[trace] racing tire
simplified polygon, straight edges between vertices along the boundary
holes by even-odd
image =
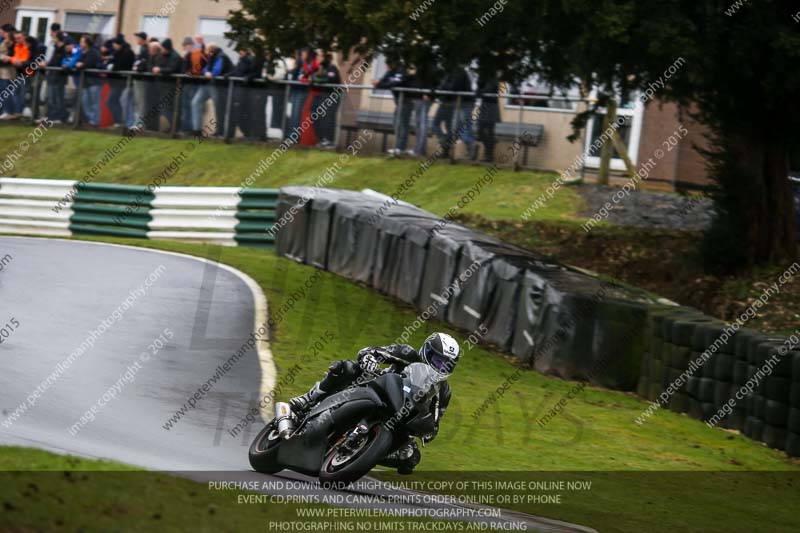
[[[278,464],[277,458],[278,452],[282,439],[274,431],[273,423],[271,422],[262,429],[253,441],[249,450],[249,461],[253,469],[258,472],[266,474],[273,474],[285,469]]]
[[[340,466],[334,463],[338,456],[336,448],[328,450],[319,473],[319,479],[322,483],[335,485],[352,483],[365,475],[381,461],[390,451],[394,438],[393,434],[380,423],[374,423],[369,429],[367,435],[367,441],[352,459],[348,459],[346,463]]]

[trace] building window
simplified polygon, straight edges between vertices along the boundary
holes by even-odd
[[[115,30],[115,16],[107,14],[75,13],[66,12],[65,16],[63,30],[75,37],[79,37],[83,34],[98,35],[103,39],[112,38]]]
[[[17,9],[16,27],[26,34],[36,37],[43,44],[49,45],[50,41],[49,31],[49,27],[54,19],[55,12],[47,10],[29,9]]]
[[[388,66],[386,65],[385,56],[380,53],[376,53],[373,59],[372,70],[373,79],[380,80],[384,74],[388,71]],[[392,98],[392,92],[389,90],[384,90],[375,89],[370,93],[370,97]]]
[[[198,33],[204,37],[206,45],[210,43],[215,43],[228,55],[233,59],[236,55],[231,44],[225,37],[225,33],[230,31],[230,27],[225,19],[221,18],[200,17],[198,23]]]
[[[518,84],[509,84],[508,89],[508,94],[513,95],[529,96],[531,98],[511,97],[506,100],[506,108],[517,108],[521,106],[525,109],[553,109],[576,110],[581,97],[579,89],[575,88],[561,89],[544,82],[534,75]]]
[[[140,27],[140,31],[147,33],[148,37],[155,37],[160,40],[169,37],[169,17],[153,15],[154,16],[142,16]]]
[[[639,147],[644,107],[636,92],[623,99],[617,110],[617,116],[621,126],[617,129],[625,145],[632,163],[636,166]],[[585,166],[591,168],[600,168],[600,149],[592,149],[593,143],[601,136],[605,112],[605,108],[600,108],[588,121],[586,130],[585,151],[586,156]],[[622,171],[626,170],[624,162],[619,156],[616,150],[612,145],[612,158],[610,162],[610,169]]]

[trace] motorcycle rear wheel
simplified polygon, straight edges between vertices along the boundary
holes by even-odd
[[[279,447],[282,441],[274,427],[274,423],[272,422],[262,429],[251,444],[249,451],[249,461],[254,470],[261,473],[270,474],[274,474],[284,469],[278,464],[277,458]]]
[[[390,450],[393,442],[393,435],[379,423],[374,423],[365,435],[366,441],[360,445],[356,452],[342,452],[340,447],[333,447],[327,451],[319,475],[320,481],[331,483],[352,483],[365,475],[383,459]]]

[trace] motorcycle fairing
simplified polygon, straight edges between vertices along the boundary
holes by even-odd
[[[278,462],[286,468],[311,476],[317,476],[322,465],[330,434],[335,431],[344,431],[353,427],[367,415],[374,412],[385,405],[374,391],[364,386],[349,391],[342,391],[324,400],[309,413],[295,435],[281,444],[277,458]],[[320,416],[327,412],[331,416]]]

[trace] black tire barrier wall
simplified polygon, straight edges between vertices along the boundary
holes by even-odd
[[[327,270],[414,305],[426,317],[436,317],[470,333],[479,331],[482,340],[512,354],[541,373],[622,390],[636,390],[640,396],[656,402],[675,380],[690,374],[668,397],[666,408],[705,421],[713,421],[721,427],[738,430],[749,437],[796,456],[800,455],[800,353],[789,353],[751,395],[735,402],[729,413],[717,421],[718,413],[785,340],[743,328],[721,343],[727,324],[689,308],[663,303],[649,293],[583,272],[437,217],[418,208],[364,193],[303,187],[282,188],[277,213],[276,250],[280,255]],[[695,364],[706,351],[713,352],[701,366]],[[458,284],[459,276],[470,268],[473,274]]]
[[[749,328],[731,329],[728,324],[705,315],[694,309],[682,307],[652,308],[649,313],[649,337],[641,362],[641,375],[636,389],[638,394],[654,402],[679,378],[689,375],[684,385],[673,389],[667,407],[671,410],[720,427],[739,431],[746,436],[796,457],[800,455],[800,352],[790,351],[781,357],[779,350],[786,342],[785,338],[765,335]],[[771,371],[765,372],[750,395],[743,394],[742,387],[755,377],[774,355],[778,363],[769,365]],[[709,354],[702,365],[692,364],[702,360],[703,353]]]
[[[568,379],[580,379],[619,389],[632,390],[638,381],[641,346],[646,340],[646,308],[655,301],[645,293],[564,266],[545,257],[514,246],[487,235],[437,217],[419,208],[363,193],[305,187],[282,188],[278,206],[277,252],[288,258],[334,272],[415,306],[425,318],[436,317],[468,332],[478,332],[485,341],[513,354],[540,372]]]

